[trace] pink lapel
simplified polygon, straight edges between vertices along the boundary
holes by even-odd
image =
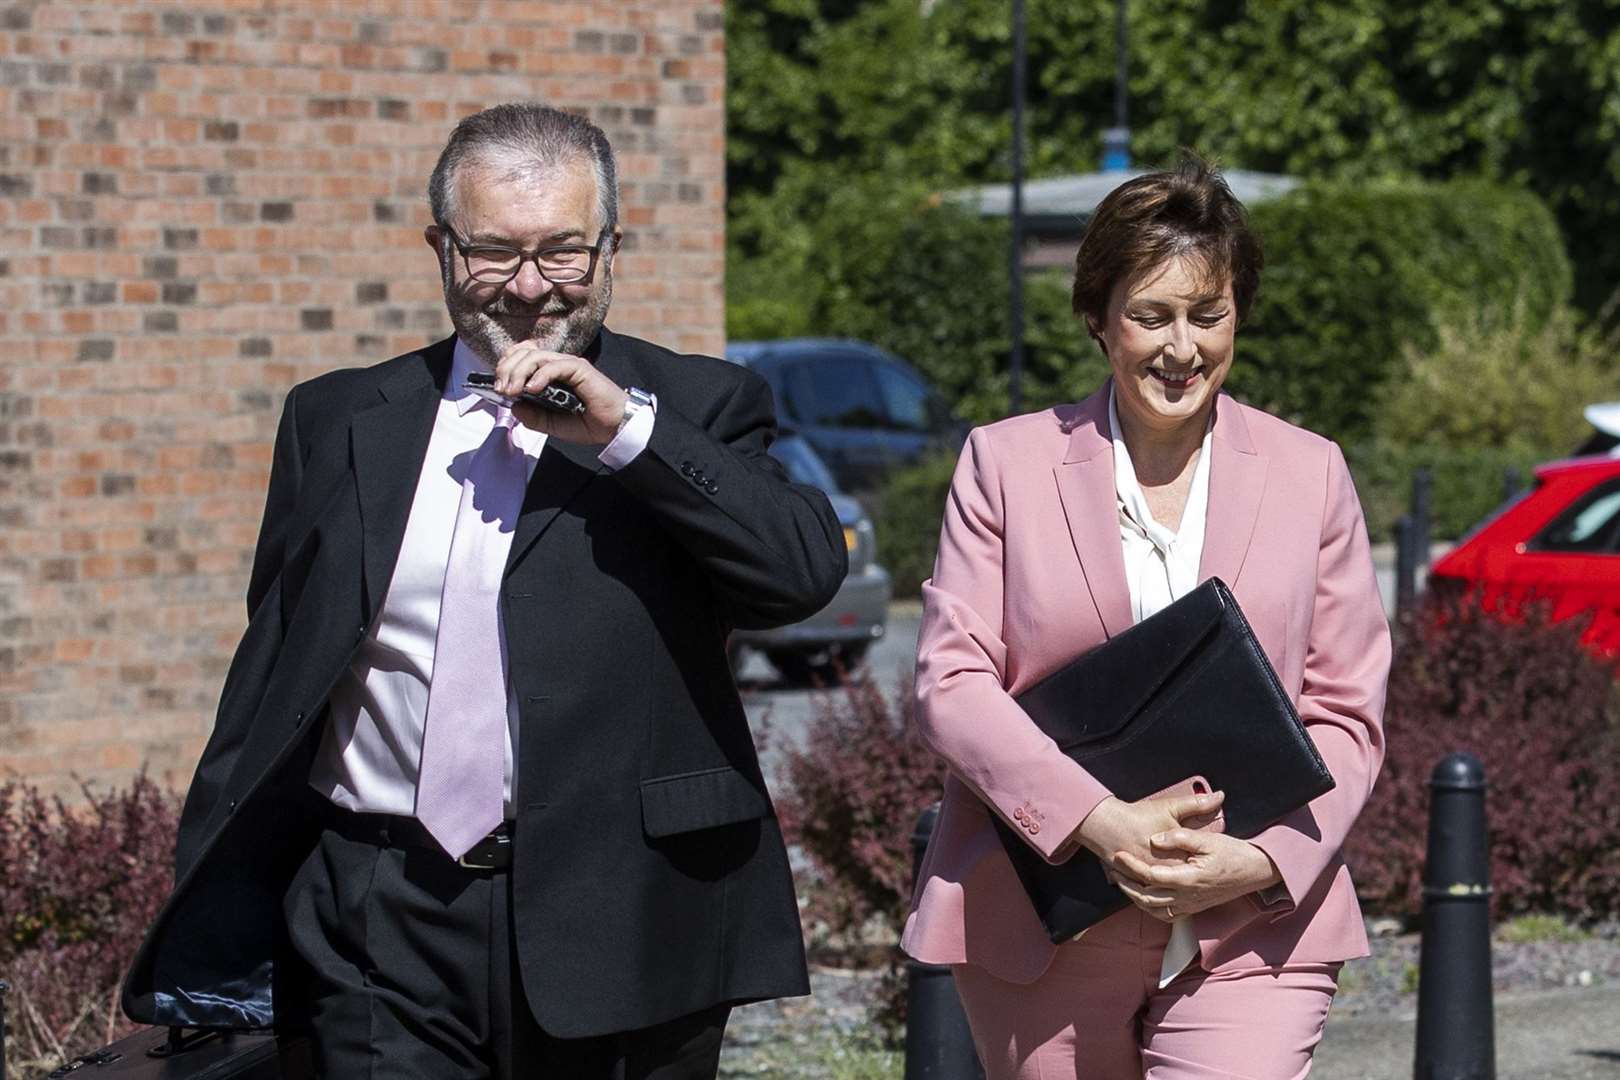
[[[1063,462],[1053,470],[1076,556],[1101,621],[1110,638],[1130,627],[1133,621],[1116,508],[1113,454],[1108,417],[1109,381],[1102,388],[1077,406]]]
[[[1208,507],[1199,580],[1218,577],[1230,587],[1235,588],[1254,534],[1268,471],[1268,459],[1256,451],[1240,405],[1223,393],[1218,400],[1211,447]]]

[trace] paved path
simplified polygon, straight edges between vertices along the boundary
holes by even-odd
[[[1495,1002],[1497,1080],[1620,1080],[1620,986],[1503,994]],[[1398,1015],[1382,1017],[1330,1017],[1324,1041],[1317,1051],[1313,1080],[1412,1080],[1415,1044],[1415,1014],[1409,1010]]]

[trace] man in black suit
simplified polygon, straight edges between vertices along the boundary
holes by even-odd
[[[766,450],[775,432],[770,393],[757,375],[719,360],[678,354],[604,329],[619,238],[614,158],[603,134],[586,120],[536,105],[502,105],[459,123],[429,183],[434,222],[425,235],[438,257],[456,337],[369,368],[337,371],[293,388],[286,401],[248,593],[249,620],[181,818],[176,889],[142,946],[125,989],[125,1011],[146,1023],[235,1028],[309,1026],[321,1076],[713,1077],[731,1004],[808,992],[796,905],[784,850],[724,651],[729,629],[790,623],[825,606],[847,571],[841,528],[822,493],[790,483]],[[509,411],[463,388],[472,373],[492,374],[498,395],[565,387],[583,403],[577,414],[521,403]]]

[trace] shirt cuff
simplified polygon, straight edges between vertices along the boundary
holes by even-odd
[[[632,462],[647,446],[651,438],[657,405],[654,397],[653,406],[636,411],[598,455],[599,460],[612,471],[618,471]]]

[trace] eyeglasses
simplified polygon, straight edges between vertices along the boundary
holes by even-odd
[[[462,257],[468,274],[472,279],[482,283],[504,285],[517,275],[526,261],[533,261],[540,276],[555,285],[588,284],[592,279],[602,251],[609,241],[611,232],[604,230],[600,235],[596,245],[559,245],[542,247],[531,252],[500,245],[476,245],[465,242],[449,226],[442,226]]]

